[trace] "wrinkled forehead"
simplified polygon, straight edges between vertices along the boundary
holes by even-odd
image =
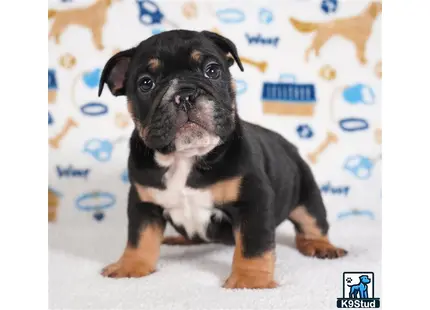
[[[222,63],[223,59],[223,55],[215,45],[210,41],[204,38],[194,38],[185,40],[180,38],[170,38],[170,40],[166,40],[161,39],[154,41],[143,42],[138,48],[134,56],[131,64],[136,74],[146,72],[154,74],[161,74],[165,75],[170,73],[193,69],[202,65],[210,60],[216,61]]]

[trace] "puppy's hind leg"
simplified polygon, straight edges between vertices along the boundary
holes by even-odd
[[[326,217],[326,212],[319,188],[316,183],[309,167],[303,160],[301,163],[302,176],[299,205],[290,212],[289,218],[294,224],[296,232],[296,244],[298,251],[307,256],[322,258],[338,258],[346,255],[347,251],[341,248],[338,248],[331,244],[327,235],[329,227]]]

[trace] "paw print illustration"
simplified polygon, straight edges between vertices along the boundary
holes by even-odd
[[[352,278],[348,277],[346,280],[347,283],[351,283],[352,282]]]

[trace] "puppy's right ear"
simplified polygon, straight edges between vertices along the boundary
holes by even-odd
[[[125,83],[126,75],[130,61],[135,52],[135,48],[133,48],[128,50],[122,51],[116,54],[109,59],[104,68],[102,72],[99,84],[98,96],[100,96],[103,90],[104,84],[106,83],[113,96],[120,96],[125,95]]]

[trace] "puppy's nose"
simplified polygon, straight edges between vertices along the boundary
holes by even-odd
[[[194,104],[197,97],[197,90],[193,88],[184,88],[180,90],[174,95],[174,102],[180,107],[186,110],[189,110],[193,104]]]

